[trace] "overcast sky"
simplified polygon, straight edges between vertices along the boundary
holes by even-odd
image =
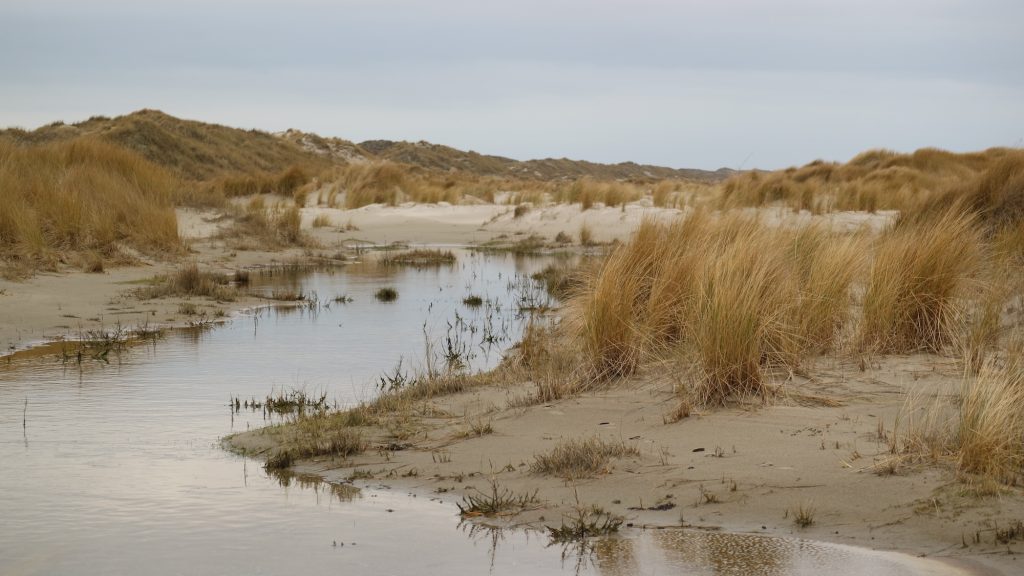
[[[1024,144],[1024,3],[1020,0],[559,0],[502,2],[458,0],[204,0],[3,0],[0,4],[0,126],[33,127],[56,120],[77,121],[98,114],[114,116],[142,108],[156,108],[180,117],[273,131],[291,127],[357,141],[379,138],[429,141],[517,158],[567,157],[605,162],[629,160],[680,167],[783,167],[822,158],[844,160],[867,148],[908,150],[929,145],[958,151]]]

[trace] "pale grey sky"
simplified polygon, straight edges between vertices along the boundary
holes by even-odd
[[[1024,3],[1019,0],[673,0],[522,0],[515,2],[452,0],[174,0],[4,0],[0,5],[0,125],[37,126],[54,120],[77,121],[96,114],[117,115],[146,107],[187,118],[274,131],[290,127],[359,141],[376,138],[424,140],[522,159],[553,156],[608,162],[629,160],[680,167],[782,167],[821,158],[844,160],[866,148],[885,147],[904,151],[931,145],[958,151],[1023,144],[1024,126]]]

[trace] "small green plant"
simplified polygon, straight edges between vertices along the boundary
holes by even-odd
[[[463,304],[469,307],[474,308],[482,306],[484,301],[480,296],[474,295],[469,295],[463,299]]]

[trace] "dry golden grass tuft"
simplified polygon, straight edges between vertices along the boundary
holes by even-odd
[[[67,261],[70,253],[116,254],[120,243],[152,255],[178,254],[181,249],[173,207],[180,185],[170,173],[133,153],[97,140],[80,140],[33,147],[21,147],[0,140],[0,224],[0,257],[51,268],[59,262]]]
[[[768,227],[756,219],[733,214],[717,218],[699,210],[687,218],[669,224],[644,221],[630,242],[614,251],[571,304],[570,321],[597,378],[628,376],[648,357],[675,357],[694,364],[699,374],[696,395],[700,403],[720,403],[731,397],[766,393],[761,377],[765,365],[795,366],[808,354],[830,349],[849,315],[851,286],[862,262],[860,237],[834,234],[818,227],[796,230]]]
[[[1024,436],[1024,413],[1020,410],[1024,403],[1024,358],[1017,355],[1002,362],[990,361],[985,363],[976,378],[965,378],[961,393],[960,413],[955,425],[954,450],[957,467],[960,471],[1012,485],[1019,485],[1024,479],[1024,445],[1021,440]]]
[[[235,299],[237,292],[230,284],[231,278],[227,275],[201,270],[196,262],[190,262],[183,265],[168,275],[157,278],[157,282],[152,286],[141,289],[137,292],[138,296],[145,299],[166,297],[170,296],[207,297],[222,301],[230,301]]]
[[[590,477],[607,472],[611,459],[640,455],[636,447],[629,446],[620,441],[609,441],[596,437],[584,439],[569,439],[558,444],[550,453],[536,455],[529,469],[534,473],[551,475],[569,479],[577,479]]]
[[[614,207],[638,200],[643,194],[642,190],[633,183],[614,180],[599,180],[589,177],[584,177],[574,180],[570,185],[563,187],[555,193],[555,202],[574,204],[579,203],[582,210],[588,210],[598,203],[608,207]]]
[[[267,194],[278,194],[284,196],[295,197],[296,193],[311,180],[311,176],[300,166],[293,166],[277,173],[268,173],[260,172],[244,174],[230,174],[219,177],[209,182],[206,193],[215,195],[220,194],[227,198]]]
[[[286,205],[272,201],[269,206],[263,196],[254,196],[246,205],[244,209],[236,209],[235,214],[235,223],[224,236],[234,242],[240,242],[240,237],[246,237],[256,242],[260,247],[270,249],[286,246],[299,245],[307,245],[312,242],[301,229],[301,210],[295,205]],[[243,242],[242,246],[249,246]]]
[[[911,395],[900,412],[887,439],[891,456],[877,466],[879,472],[891,473],[907,462],[926,462],[948,465],[958,472],[962,480],[981,495],[998,493],[1002,486],[1019,486],[1024,480],[1024,416],[1020,409],[1024,402],[1024,359],[1019,350],[987,359],[977,374],[964,373],[959,392],[951,404],[939,396],[929,404],[923,403],[919,397]]]
[[[963,318],[963,293],[980,266],[982,254],[981,236],[973,217],[953,209],[935,217],[902,219],[881,235],[876,246],[863,304],[863,314],[859,336],[860,345],[884,353],[904,353],[922,350],[935,352],[952,343],[963,328],[959,325]]]

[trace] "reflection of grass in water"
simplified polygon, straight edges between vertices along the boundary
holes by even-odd
[[[316,474],[297,473],[287,470],[274,469],[268,471],[269,475],[275,479],[281,487],[288,488],[296,485],[301,488],[328,492],[340,502],[350,502],[354,499],[362,496],[360,488],[347,482],[337,483],[328,482]]]
[[[455,254],[449,250],[444,251],[436,249],[414,249],[395,253],[389,253],[380,259],[380,264],[387,266],[395,266],[402,265],[418,267],[449,265],[454,264],[457,260]]]
[[[590,538],[610,535],[616,533],[624,521],[622,517],[608,512],[596,505],[587,506],[577,505],[572,513],[564,517],[560,527],[548,527],[549,535],[551,542],[560,544],[583,541]]]
[[[517,494],[507,488],[500,488],[495,480],[490,481],[490,491],[486,492],[477,490],[473,493],[466,494],[457,505],[461,516],[465,517],[482,516],[494,516],[504,514],[515,514],[539,503],[536,489],[533,493]]]
[[[282,390],[275,394],[270,394],[262,401],[254,399],[244,400],[239,397],[233,397],[231,404],[234,411],[238,412],[244,409],[252,411],[262,410],[274,414],[296,414],[326,410],[328,406],[325,392],[318,396],[309,394],[303,390],[293,389],[288,391]]]

